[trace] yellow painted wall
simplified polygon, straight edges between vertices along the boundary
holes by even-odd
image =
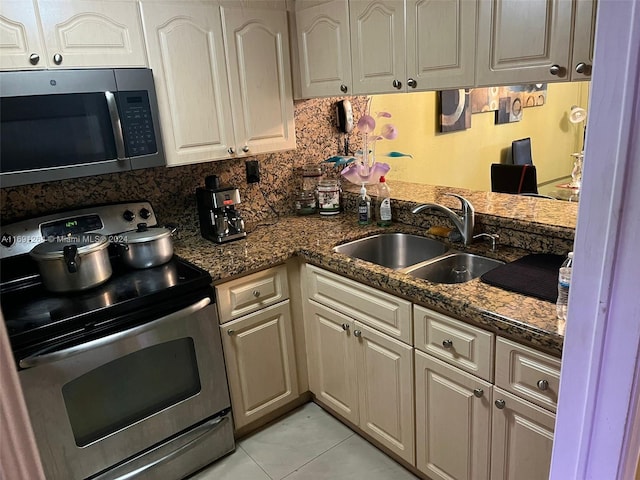
[[[377,154],[391,151],[398,151],[412,154],[414,159],[378,157],[378,160],[391,164],[388,178],[412,182],[459,187],[486,191],[490,190],[490,164],[504,161],[503,149],[511,149],[511,141],[531,136],[533,162],[536,166],[539,184],[570,175],[573,165],[573,158],[569,155],[582,149],[583,125],[573,125],[568,120],[568,112],[573,104],[587,108],[589,82],[573,82],[575,83],[548,84],[547,101],[544,106],[525,108],[522,121],[508,124],[495,125],[495,112],[480,113],[471,115],[471,127],[463,132],[438,133],[437,108],[437,92],[429,92],[374,96],[371,105],[371,113],[385,111],[391,113],[391,119],[378,119],[378,130],[385,122],[393,123],[400,133],[394,141],[385,140],[379,141],[376,147]],[[356,121],[362,112],[355,112]]]

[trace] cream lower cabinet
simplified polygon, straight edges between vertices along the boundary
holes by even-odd
[[[416,392],[416,467],[434,480],[485,480],[489,479],[491,435],[491,414],[493,385],[420,351],[415,350]]]
[[[412,347],[377,331],[363,323],[310,300],[306,304],[307,347],[308,353],[310,389],[319,401],[355,425],[408,463],[414,463],[414,427]]]
[[[236,429],[258,420],[299,397],[297,370],[286,266],[283,265],[238,278],[216,286],[217,305],[220,318],[220,325],[234,420]]]
[[[548,411],[507,392],[495,386],[494,393],[494,404],[492,422],[491,461],[491,480],[547,480],[549,476],[554,433],[555,415]]]
[[[147,65],[140,17],[136,0],[37,0],[3,0],[0,5],[0,70],[119,67],[143,67]]]

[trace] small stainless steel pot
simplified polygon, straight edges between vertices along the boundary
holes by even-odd
[[[50,241],[42,242],[31,250],[30,256],[37,262],[42,282],[46,289],[55,292],[67,292],[84,290],[102,284],[111,277],[112,269],[107,249],[109,242],[105,236],[92,234],[85,234],[80,237],[65,237]]]
[[[120,255],[123,261],[127,266],[138,269],[148,268],[164,264],[172,258],[173,254],[173,243],[172,234],[176,231],[167,228],[157,227],[153,227],[149,228],[145,223],[140,223],[136,231],[132,232],[128,232],[122,235],[123,239],[118,244],[120,248]]]

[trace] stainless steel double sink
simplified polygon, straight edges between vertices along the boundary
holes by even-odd
[[[398,233],[386,233],[363,238],[334,247],[333,251],[399,271],[415,277],[437,283],[453,284],[467,282],[503,264],[501,261],[482,256],[450,249],[447,245],[440,241],[412,234]]]

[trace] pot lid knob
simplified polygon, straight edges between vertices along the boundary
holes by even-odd
[[[137,231],[140,232],[144,232],[148,230],[147,224],[145,223],[141,223],[137,224]]]

